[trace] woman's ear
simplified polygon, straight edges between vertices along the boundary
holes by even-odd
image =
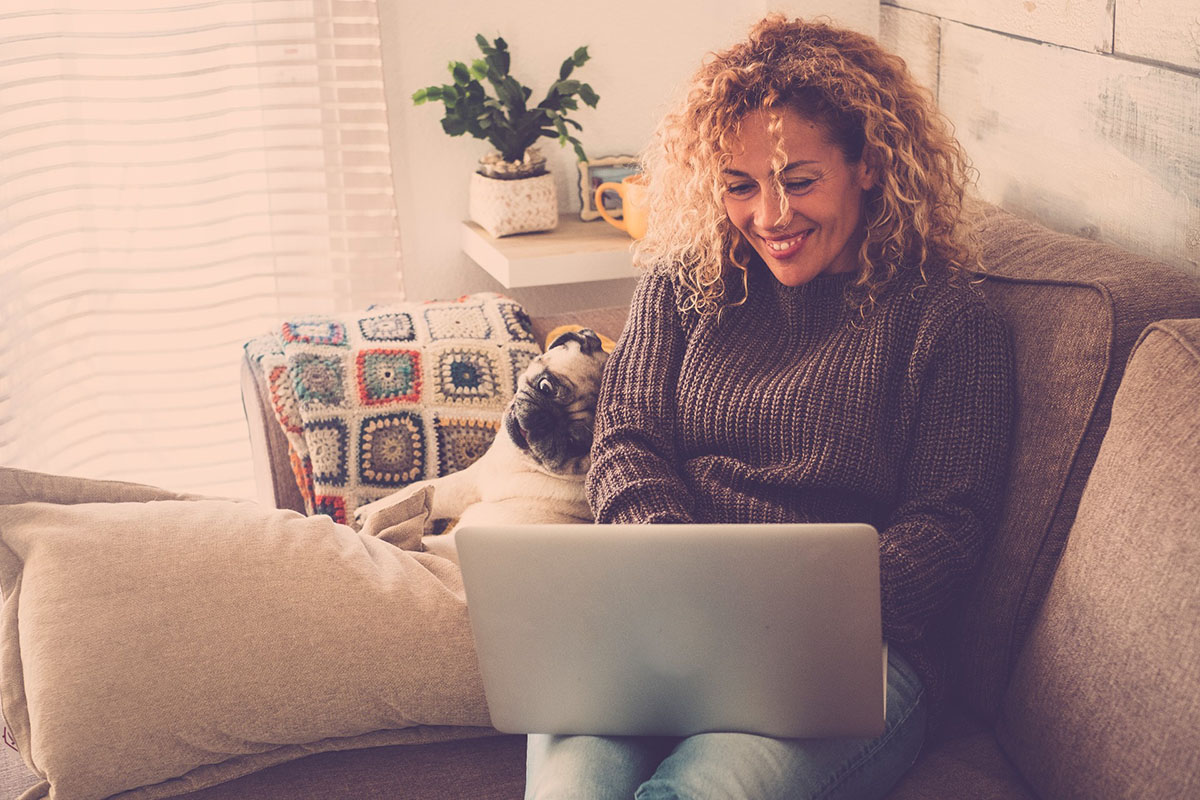
[[[867,191],[875,187],[878,170],[870,165],[865,157],[860,159],[855,168],[856,172],[855,176],[857,184],[862,191]]]

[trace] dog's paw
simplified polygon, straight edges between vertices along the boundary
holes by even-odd
[[[419,482],[408,486],[394,493],[374,501],[359,506],[355,509],[353,517],[357,527],[362,527],[370,516],[403,502],[426,486],[425,482]]]
[[[357,507],[353,515],[354,527],[361,528],[365,522],[368,516],[378,511],[389,498],[384,498]]]

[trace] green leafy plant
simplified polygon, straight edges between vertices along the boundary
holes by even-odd
[[[489,142],[506,162],[521,162],[529,148],[541,137],[557,138],[561,145],[571,144],[580,161],[587,160],[581,144],[568,127],[580,132],[583,128],[566,114],[579,108],[579,100],[594,109],[599,98],[589,85],[571,78],[573,71],[590,59],[586,47],[580,47],[562,63],[557,81],[550,87],[544,99],[533,108],[527,105],[532,92],[509,74],[510,58],[507,43],[498,36],[491,45],[483,35],[477,35],[475,40],[484,55],[469,66],[459,61],[450,62],[449,67],[454,83],[421,88],[411,96],[416,106],[429,101],[441,101],[446,112],[440,123],[449,136],[469,135]],[[482,81],[489,83],[494,94],[489,94]]]

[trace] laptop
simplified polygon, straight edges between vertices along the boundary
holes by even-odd
[[[468,526],[456,531],[458,552],[486,698],[494,728],[509,733],[684,736],[715,731],[745,732],[781,738],[879,735],[885,723],[886,650],[881,639],[878,536],[873,526],[862,524],[574,525]]]

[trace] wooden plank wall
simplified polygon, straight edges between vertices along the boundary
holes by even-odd
[[[1049,227],[1119,244],[1200,275],[1200,2],[1186,0],[883,0],[880,17],[880,40],[907,60],[914,75],[934,93],[980,173],[979,190],[985,199]]]

